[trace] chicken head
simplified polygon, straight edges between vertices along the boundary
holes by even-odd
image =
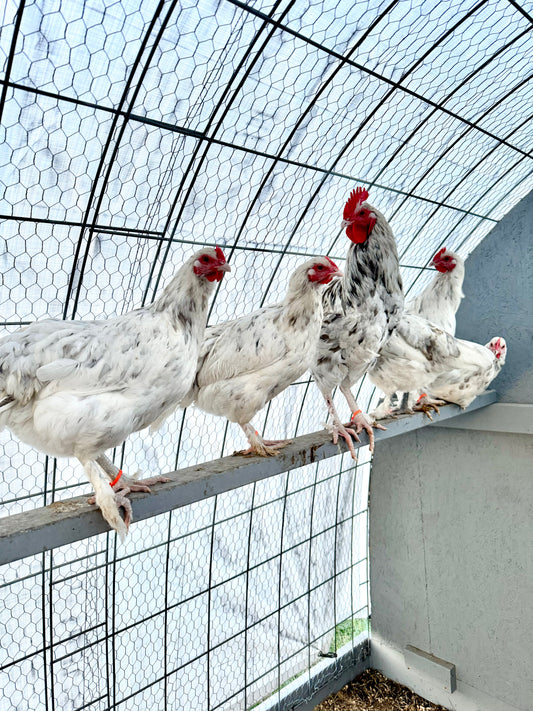
[[[343,215],[343,220],[341,224],[341,228],[346,228],[346,233],[349,239],[354,243],[361,244],[367,240],[375,225],[377,220],[377,216],[372,210],[367,207],[363,207],[362,203],[368,198],[368,191],[362,187],[352,191],[345,205]]]
[[[223,252],[221,248],[217,246],[213,249],[209,248],[198,254],[198,258],[194,261],[193,270],[196,275],[200,277],[204,277],[211,282],[215,281],[220,282],[223,277],[225,272],[231,271],[231,267],[227,263]]]
[[[443,248],[437,252],[433,258],[432,262],[434,267],[441,273],[453,271],[457,264],[454,253],[450,251],[445,248]]]
[[[309,281],[321,284],[329,284],[334,277],[341,277],[342,273],[334,262],[327,256],[317,260],[307,272]]]

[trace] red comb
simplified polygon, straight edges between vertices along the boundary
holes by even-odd
[[[343,218],[346,220],[352,219],[355,211],[359,205],[363,202],[368,199],[369,193],[365,188],[359,187],[355,190],[352,190],[348,200],[345,205],[343,214]]]
[[[222,250],[219,246],[215,246],[215,251],[218,258],[223,262],[226,262],[224,254]]]
[[[332,265],[332,267],[338,271],[338,266],[327,256],[323,257]]]
[[[433,258],[433,260],[437,260],[438,259],[446,252],[446,248],[444,246],[442,249],[437,252]]]

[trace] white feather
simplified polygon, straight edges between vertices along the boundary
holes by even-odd
[[[427,386],[422,384],[426,379],[426,364],[424,358],[419,359],[417,353],[413,352],[412,339],[417,330],[408,319],[409,315],[420,316],[451,335],[455,335],[456,323],[456,312],[464,295],[462,291],[465,270],[462,258],[457,254],[449,250],[439,253],[441,260],[445,257],[454,262],[455,266],[452,270],[443,273],[436,271],[434,278],[420,294],[406,303],[404,315],[391,342],[386,346],[389,360],[403,348],[410,355],[404,363],[403,382],[415,383],[417,387],[407,394],[407,410],[409,411]],[[390,384],[387,383],[386,398],[372,414],[377,419],[387,416],[391,411],[393,392],[390,392]],[[390,369],[392,378],[397,380],[400,374],[396,374],[402,361],[399,359]],[[377,376],[383,384],[387,368],[385,366]],[[398,391],[396,395],[399,403],[405,401],[402,392]],[[426,338],[428,337],[427,326],[422,326],[420,321],[418,328],[424,330]],[[404,331],[405,339],[399,338],[397,334]],[[383,367],[384,359],[380,363]],[[411,328],[411,334],[407,333]]]
[[[402,319],[381,351],[379,358],[369,372],[370,378],[388,397],[397,391],[407,392],[421,391],[465,407],[484,391],[499,372],[505,361],[505,357],[498,360],[487,347],[455,337],[423,318],[413,314],[404,314]]]
[[[78,361],[70,359],[58,359],[36,369],[36,375],[39,380],[44,383],[54,380],[60,380],[72,374],[80,365]]]
[[[455,336],[456,324],[456,313],[464,295],[462,291],[465,269],[464,262],[460,256],[448,249],[442,256],[448,256],[454,260],[456,266],[453,270],[442,273],[437,271],[433,279],[420,294],[405,304],[405,309],[407,313],[419,315]]]

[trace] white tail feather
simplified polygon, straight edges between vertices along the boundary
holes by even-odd
[[[65,378],[72,374],[79,366],[79,362],[71,359],[58,359],[42,366],[37,369],[36,374],[38,379],[42,382],[48,382],[54,380],[60,380]]]

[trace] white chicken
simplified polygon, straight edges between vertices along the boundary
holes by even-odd
[[[264,440],[249,422],[258,411],[305,372],[313,362],[322,320],[322,287],[340,273],[337,266],[327,257],[318,257],[301,264],[291,276],[288,291],[283,302],[260,309],[237,319],[207,328],[201,350],[194,386],[181,404],[185,407],[193,402],[204,411],[224,417],[240,425],[251,447],[241,454],[273,455],[290,440],[274,441]]]
[[[332,420],[330,426],[335,444],[340,434],[346,441],[352,456],[356,460],[352,437],[358,440],[357,434],[364,428],[368,433],[371,452],[374,445],[373,425],[361,411],[351,391],[351,387],[368,369],[376,359],[381,348],[400,319],[403,309],[403,296],[396,244],[391,228],[382,214],[364,201],[368,198],[368,191],[362,188],[352,191],[344,209],[342,226],[351,242],[347,255],[344,277],[327,287],[323,295],[324,318],[320,335],[316,361],[310,369],[326,401]],[[353,415],[348,426],[342,424],[333,403],[332,390],[339,385]]]
[[[443,247],[434,256],[432,262],[438,273],[420,294],[405,304],[405,313],[419,315],[451,334],[455,336],[456,322],[456,312],[464,295],[462,289],[465,271],[463,259],[457,254]],[[439,402],[430,400],[427,395],[419,390],[411,393],[398,393],[392,397],[385,397],[371,415],[377,420],[392,415],[398,412],[412,412],[418,409],[423,409],[429,415],[429,409],[433,409],[438,412]],[[393,397],[399,402],[398,407],[393,410],[392,405]]]
[[[464,340],[457,339],[460,351],[459,362],[451,369],[439,374],[429,385],[428,389],[432,396],[439,398],[446,402],[456,403],[464,409],[480,394],[484,391],[498,374],[505,363],[507,351],[506,340],[502,337],[494,337],[484,346]]]
[[[106,450],[118,446],[133,432],[143,429],[162,416],[170,414],[190,388],[195,376],[199,347],[205,328],[208,300],[214,286],[230,268],[226,263],[222,249],[204,248],[186,261],[156,301],[147,306],[106,321],[75,321],[45,320],[36,322],[0,340],[0,429],[6,427],[24,442],[51,456],[79,458],[95,493],[95,499],[106,521],[124,538],[131,519],[131,504],[120,492],[126,487],[120,481],[111,489],[109,477],[99,461]],[[124,508],[125,520],[120,517],[119,506]],[[145,491],[147,482],[138,487]]]
[[[458,254],[443,248],[434,255],[432,262],[438,273],[420,294],[405,304],[405,312],[419,315],[430,321],[449,333],[455,336],[456,324],[456,313],[464,295],[462,289],[465,272],[464,261]]]
[[[405,314],[382,349],[378,359],[369,371],[369,378],[389,396],[397,390],[408,392],[422,389],[432,397],[457,404],[464,408],[483,392],[500,371],[505,362],[507,348],[505,340],[501,337],[493,338],[486,346],[456,338],[420,316],[412,314]],[[420,405],[421,410],[429,412]]]

